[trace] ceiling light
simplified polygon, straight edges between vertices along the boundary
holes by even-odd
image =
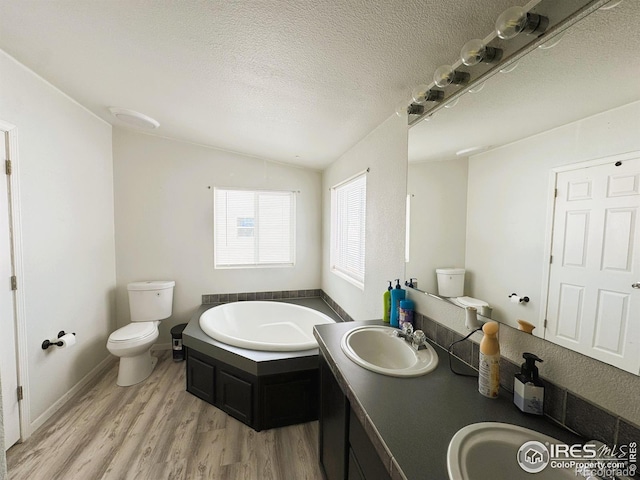
[[[160,123],[154,119],[137,111],[115,107],[109,107],[110,113],[121,121],[129,125],[141,128],[151,129],[155,129],[159,127]]]
[[[497,18],[495,31],[501,39],[510,39],[516,37],[519,33],[532,34],[536,34],[543,33],[546,29],[548,25],[548,18],[543,16],[528,12],[523,7],[515,6],[506,10]]]
[[[452,66],[448,65],[443,65],[438,68],[434,74],[434,81],[437,86],[442,88],[451,85],[459,85],[463,84],[468,83],[470,76],[467,72],[456,71]]]
[[[497,62],[502,58],[503,50],[498,48],[490,47],[486,46],[482,40],[478,39],[473,39],[468,42],[462,47],[461,54],[461,60],[464,65],[471,66],[481,63],[488,63],[488,64]]]
[[[441,90],[437,90],[431,89],[429,85],[422,84],[415,87],[412,93],[413,101],[418,104],[422,105],[428,102],[439,102],[444,98],[444,94]]]

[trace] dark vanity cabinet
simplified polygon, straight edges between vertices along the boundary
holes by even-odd
[[[188,348],[186,353],[187,367],[187,391],[224,411],[257,431],[311,421],[318,418],[318,369],[294,371],[267,375],[255,375],[192,349]]]
[[[361,423],[351,408],[348,400],[340,387],[324,357],[320,354],[320,393],[319,436],[319,456],[322,469],[327,480],[391,480],[390,476]]]

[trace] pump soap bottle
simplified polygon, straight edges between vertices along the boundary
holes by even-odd
[[[483,395],[489,398],[497,398],[499,391],[499,368],[500,354],[499,343],[497,337],[499,326],[496,321],[491,321],[484,324],[482,328],[484,335],[480,343],[479,368],[479,392]]]
[[[531,353],[523,353],[523,357],[525,361],[521,366],[521,372],[515,375],[514,384],[514,403],[521,411],[538,415],[543,415],[544,393],[544,386],[538,377],[538,369],[534,363],[544,361]]]
[[[395,279],[397,283],[395,287],[391,292],[391,301],[390,322],[390,326],[398,328],[399,326],[399,305],[400,301],[405,299],[406,291],[401,288],[399,279]]]
[[[392,281],[388,281],[389,285],[387,291],[384,292],[383,297],[383,323],[389,323],[390,321],[391,295],[392,287]]]

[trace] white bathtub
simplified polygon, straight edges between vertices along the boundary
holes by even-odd
[[[294,304],[282,302],[258,301],[245,301],[225,304],[207,310],[200,316],[199,323],[202,330],[209,336],[214,339],[227,344],[247,349],[267,351],[292,351],[313,349],[319,347],[313,335],[313,325],[335,323],[333,319],[316,310]]]

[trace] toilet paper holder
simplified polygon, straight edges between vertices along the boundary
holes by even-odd
[[[514,297],[518,299],[519,303],[527,303],[531,300],[530,299],[528,296],[520,297],[515,293],[513,293],[507,297],[512,301],[514,301]]]
[[[56,345],[54,346],[62,347],[64,343],[60,340],[56,341],[51,341],[47,339],[43,341],[42,345],[42,349],[45,350],[52,346]],[[60,331],[57,336],[58,340],[66,334],[65,331]],[[76,335],[74,332],[71,334]]]

